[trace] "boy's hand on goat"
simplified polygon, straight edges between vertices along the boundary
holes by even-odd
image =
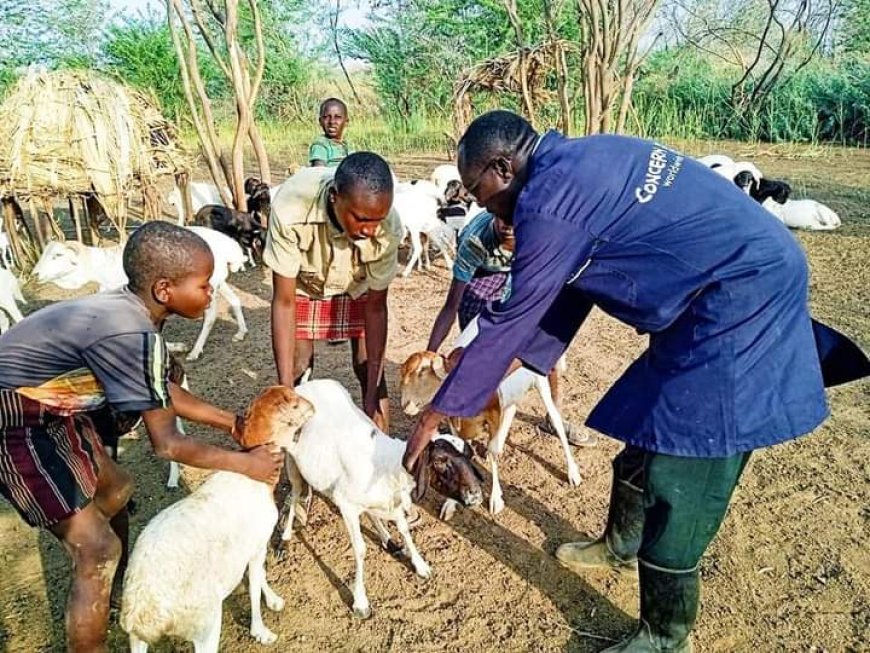
[[[246,452],[247,460],[247,468],[244,472],[246,476],[258,481],[274,485],[278,482],[280,474],[284,461],[284,453],[276,446],[270,443],[255,447]]]

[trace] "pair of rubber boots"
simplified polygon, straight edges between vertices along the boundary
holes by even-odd
[[[643,491],[625,481],[614,479],[605,534],[593,542],[567,543],[558,548],[556,555],[562,564],[576,572],[597,568],[606,568],[638,573],[640,589],[640,622],[637,630],[626,640],[606,649],[603,653],[645,653],[650,652],[691,653],[693,648],[690,636],[697,614],[700,586],[697,570],[687,571],[674,571],[651,565],[637,559],[642,537],[644,520]]]

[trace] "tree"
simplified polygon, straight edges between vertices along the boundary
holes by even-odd
[[[177,54],[174,49],[171,36],[166,21],[154,14],[149,14],[135,18],[129,18],[108,27],[102,51],[105,69],[126,83],[136,87],[154,92],[159,99],[164,115],[176,119],[186,112],[186,103]],[[201,72],[205,86],[213,96],[222,83],[222,78],[213,65],[205,58]]]
[[[699,0],[673,0],[670,9],[671,21],[682,40],[710,56],[719,58],[735,70],[731,91],[731,106],[736,118],[745,119],[758,111],[773,90],[790,79],[810,62],[826,41],[839,8],[836,0],[744,0],[734,3]]]
[[[580,41],[585,105],[585,130],[587,134],[614,131],[623,132],[629,106],[636,72],[643,58],[639,52],[639,42],[649,25],[659,0],[577,0],[578,14],[583,33]],[[615,126],[613,120],[618,99],[620,106]]]
[[[106,0],[3,0],[0,4],[0,82],[12,83],[21,68],[34,64],[52,68],[75,66],[86,67],[93,65],[97,60],[101,38],[101,23],[93,18],[108,13],[108,4]]]
[[[256,0],[247,0],[248,15],[241,13],[238,0],[226,0],[220,5],[211,0],[189,0],[189,6],[182,0],[165,0],[169,29],[178,58],[183,63],[180,69],[187,104],[211,173],[225,203],[246,211],[246,198],[243,186],[243,145],[245,140],[250,140],[259,166],[261,179],[268,184],[271,178],[268,156],[255,122],[254,107],[265,70],[265,51],[261,18]],[[199,59],[198,39],[203,41],[212,58],[232,89],[236,112],[236,124],[229,158],[225,153],[219,137],[210,98],[203,81]],[[253,36],[254,46],[246,48],[240,37],[240,20]],[[222,179],[230,189],[232,200],[224,195]]]

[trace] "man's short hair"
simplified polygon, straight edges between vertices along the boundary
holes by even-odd
[[[325,110],[331,105],[336,105],[340,106],[346,118],[348,115],[348,110],[346,104],[340,99],[335,97],[331,97],[326,99],[321,103],[319,108],[318,117],[322,116]]]
[[[511,157],[524,145],[531,142],[537,135],[531,124],[524,118],[512,112],[503,110],[494,110],[481,115],[471,123],[458,143],[458,147],[462,148],[463,166],[475,169],[488,163],[497,156]]]
[[[141,226],[132,233],[124,249],[123,256],[123,269],[128,278],[130,290],[137,293],[146,289],[156,280],[162,278],[177,280],[192,272],[192,258],[198,253],[212,253],[206,241],[191,230],[163,221],[152,221]]]
[[[362,188],[374,194],[392,193],[394,187],[392,174],[388,164],[382,157],[372,152],[361,151],[351,154],[341,161],[335,172],[334,181],[336,192],[343,195],[356,188]]]

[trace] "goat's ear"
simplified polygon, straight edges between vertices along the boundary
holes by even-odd
[[[420,456],[417,461],[415,472],[415,488],[411,495],[412,501],[417,504],[423,498],[429,487],[430,469],[430,445],[429,444]]]

